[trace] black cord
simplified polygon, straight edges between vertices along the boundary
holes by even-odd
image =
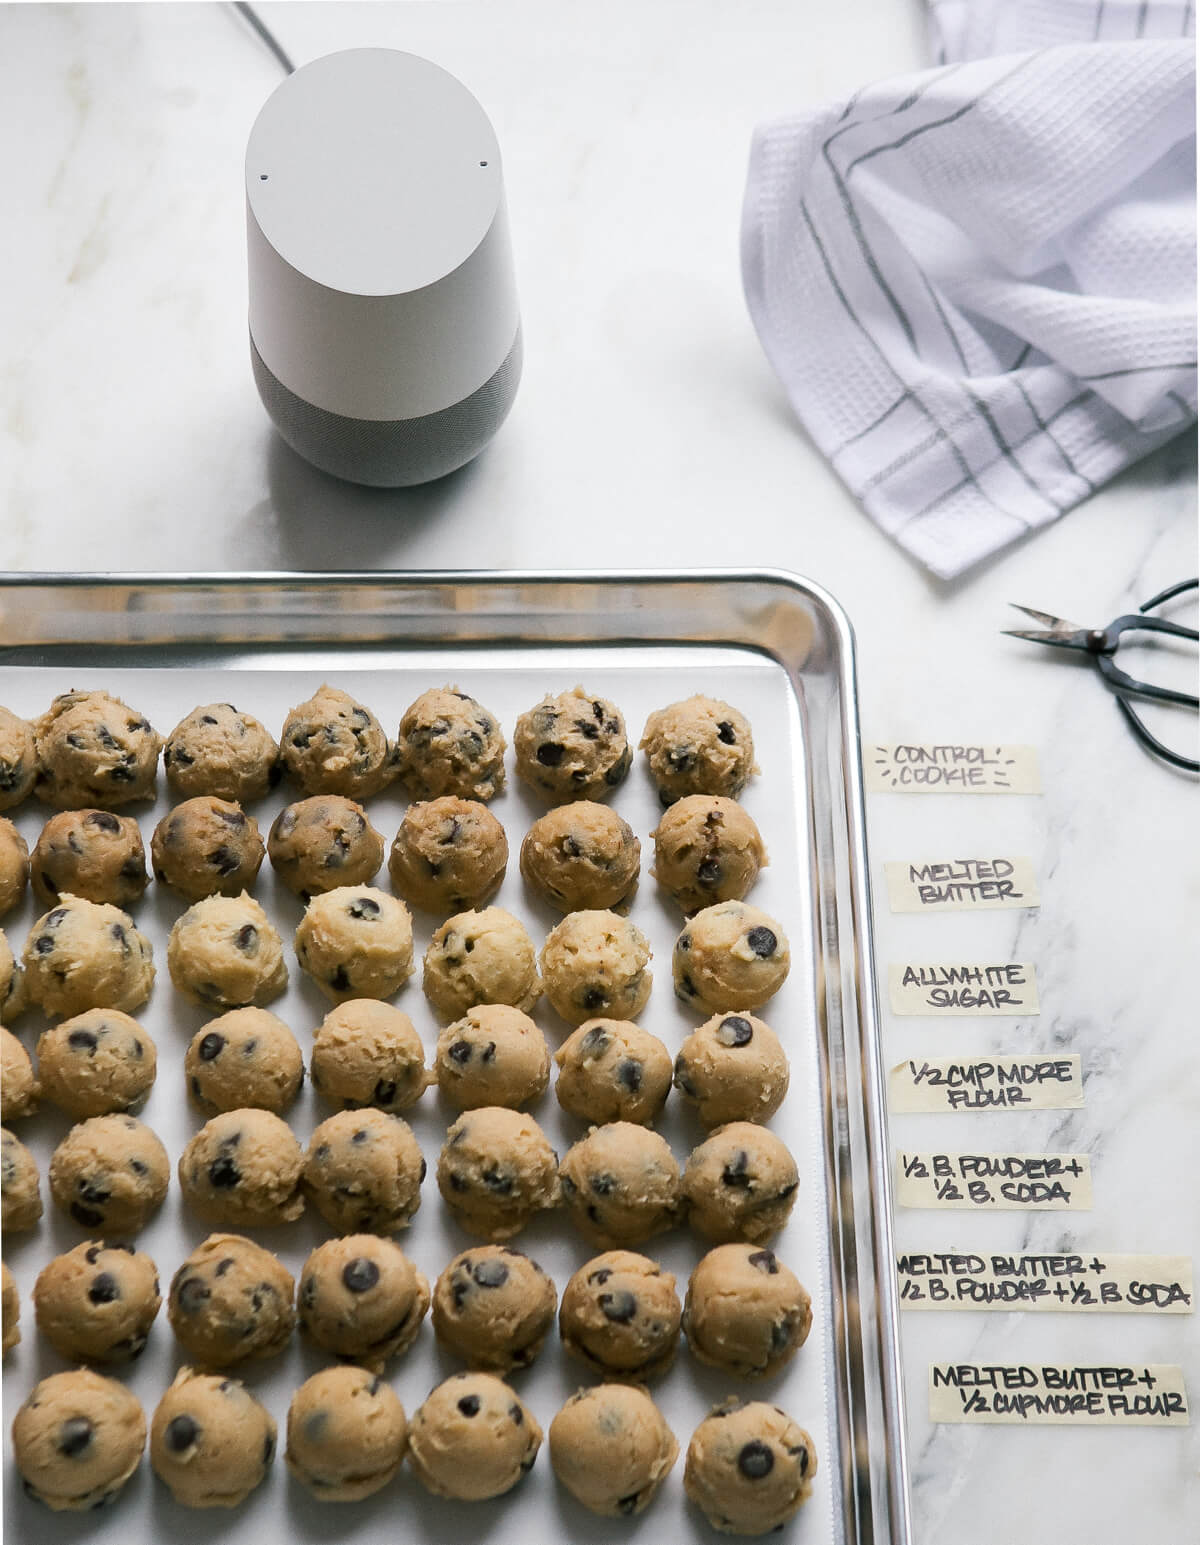
[[[287,54],[269,29],[265,25],[252,6],[244,0],[235,0],[235,8],[259,36],[288,74],[294,73],[295,67]]]

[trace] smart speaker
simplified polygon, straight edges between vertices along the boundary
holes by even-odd
[[[253,372],[260,396],[282,437],[308,462],[341,478],[382,488],[426,483],[467,463],[486,446],[509,412],[521,374],[521,335],[498,144],[489,120],[472,94],[447,71],[415,55],[389,49],[361,47],[318,58],[284,80],[261,109],[249,137],[246,162],[250,340]]]

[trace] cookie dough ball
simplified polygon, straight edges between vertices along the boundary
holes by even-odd
[[[19,1326],[20,1302],[15,1279],[6,1263],[0,1263],[0,1327],[2,1334],[0,1341],[0,1351],[4,1355],[21,1341]]]
[[[108,1246],[101,1242],[86,1242],[55,1258],[39,1273],[32,1296],[38,1328],[60,1355],[71,1361],[107,1364],[125,1362],[140,1356],[161,1303],[157,1270],[152,1258],[128,1245]]]
[[[555,696],[549,695],[518,718],[514,740],[517,772],[521,779],[552,803],[602,799],[626,778],[632,759],[622,714],[609,700],[591,697],[581,686]]]
[[[744,809],[732,799],[709,795],[692,795],[679,800],[666,811],[653,835],[655,843],[655,864],[652,871],[659,884],[687,915],[719,902],[744,899],[768,859],[758,827]]]
[[[794,1204],[799,1177],[795,1161],[787,1146],[767,1128],[748,1122],[732,1122],[720,1128],[690,1153],[683,1177],[683,1192],[692,1227],[704,1237],[718,1243],[742,1241],[764,1244],[785,1225]]]
[[[533,1364],[554,1321],[558,1296],[553,1281],[536,1262],[518,1251],[503,1246],[485,1245],[470,1248],[454,1258],[438,1278],[433,1297],[433,1328],[440,1344],[466,1362],[470,1368],[501,1374]]]
[[[396,777],[396,759],[377,717],[343,690],[323,685],[312,698],[289,711],[281,736],[282,755],[289,773],[307,795],[338,794],[357,801],[380,792]]]
[[[535,822],[522,843],[520,861],[522,877],[541,898],[560,911],[619,909],[629,902],[637,886],[640,864],[640,842],[627,822],[607,806],[580,799],[554,808]]]
[[[288,974],[280,936],[257,901],[244,892],[236,897],[210,896],[192,905],[173,925],[168,942],[168,968],[175,987],[187,999],[204,1007],[230,1008],[270,1002],[287,988]]]
[[[236,1009],[209,1022],[193,1037],[185,1056],[185,1074],[191,1100],[207,1115],[250,1107],[267,1110],[279,1115],[293,1103],[303,1082],[304,1068],[300,1047],[290,1029],[279,1018],[262,1008]]]
[[[367,1370],[353,1366],[336,1366],[321,1370],[303,1383],[292,1398],[288,1411],[285,1461],[290,1472],[320,1501],[347,1502],[362,1500],[383,1488],[398,1473],[407,1445],[407,1423],[403,1406],[389,1385]]]
[[[643,1390],[626,1384],[602,1384],[575,1393],[552,1421],[548,1434],[550,1461],[557,1478],[585,1508],[604,1517],[638,1516],[651,1504],[678,1457],[678,1443],[657,1407]]]
[[[150,1462],[156,1474],[168,1486],[176,1502],[189,1507],[234,1507],[244,1501],[266,1476],[275,1454],[276,1424],[268,1412],[238,1379],[181,1368],[155,1411],[150,1432]]]
[[[561,1107],[571,1114],[594,1125],[622,1120],[650,1126],[662,1111],[671,1083],[671,1060],[664,1043],[635,1024],[615,1019],[586,1020],[554,1055],[559,1071],[554,1091]]]
[[[413,904],[433,913],[459,912],[482,906],[495,893],[505,876],[509,847],[502,825],[486,807],[477,801],[448,796],[408,806],[390,852],[389,873],[395,890]]]
[[[519,1232],[538,1211],[556,1206],[559,1198],[557,1157],[538,1124],[530,1116],[501,1107],[483,1107],[460,1116],[449,1129],[439,1157],[437,1176],[440,1193],[459,1224],[470,1233],[489,1241],[502,1242]]]
[[[745,1242],[720,1245],[704,1256],[690,1277],[682,1324],[691,1352],[702,1362],[742,1377],[763,1377],[776,1373],[790,1361],[810,1333],[812,1319],[811,1298],[797,1277],[769,1249]]]
[[[751,775],[757,772],[751,726],[744,716],[725,702],[698,695],[653,712],[647,719],[639,749],[645,751],[653,779],[664,807],[686,796],[705,795],[736,799]]]
[[[781,988],[790,968],[790,953],[787,939],[779,923],[770,915],[739,900],[710,906],[697,913],[679,935],[674,948],[673,971],[676,995],[688,1004],[700,1004],[719,1013],[759,1008]]]
[[[148,1127],[128,1114],[114,1114],[90,1118],[71,1128],[52,1155],[49,1167],[50,1190],[55,1203],[84,1228],[102,1232],[105,1236],[137,1233],[160,1207],[168,1189],[170,1167],[164,1145]]]
[[[41,1088],[28,1053],[20,1041],[7,1028],[0,1028],[0,1121],[6,1123],[29,1116],[38,1110]]]
[[[274,1356],[286,1348],[295,1325],[293,1277],[276,1255],[240,1235],[217,1233],[204,1240],[176,1271],[169,1290],[167,1313],[170,1325],[188,1357],[205,1367],[226,1368],[247,1360]]]
[[[161,738],[142,714],[103,692],[69,692],[55,698],[49,710],[36,721],[34,728],[38,767],[37,793],[44,802],[58,809],[111,808],[154,797]]]
[[[681,1203],[680,1169],[666,1141],[654,1131],[626,1122],[614,1122],[594,1129],[566,1153],[560,1169],[563,1199],[574,1224],[587,1239],[604,1249],[640,1243],[675,1226],[679,1219]]]
[[[382,837],[370,824],[365,811],[358,803],[338,795],[315,796],[286,806],[275,819],[267,839],[271,864],[283,884],[306,901],[312,896],[343,886],[367,886],[381,867],[384,848]]]
[[[147,1001],[155,975],[150,944],[125,911],[64,893],[59,904],[35,922],[26,943],[23,957],[26,995],[50,1016],[70,1016],[94,1007],[109,1007],[131,1014]]]
[[[153,1040],[133,1018],[115,1009],[92,1009],[64,1021],[41,1034],[37,1051],[42,1092],[51,1102],[75,1119],[136,1110],[146,1099],[156,1078],[157,1054]]]
[[[466,1501],[484,1500],[507,1493],[534,1464],[543,1436],[538,1423],[509,1386],[487,1372],[457,1374],[435,1388],[413,1417],[409,1435],[409,1462],[419,1482],[434,1495]]]
[[[424,958],[423,991],[442,1020],[453,1020],[480,1004],[506,1004],[529,1012],[542,992],[532,941],[522,924],[506,910],[491,907],[452,916],[434,932]]]
[[[18,1015],[25,1006],[25,992],[23,974],[13,954],[5,934],[0,929],[0,1023],[7,1023]]]
[[[146,1422],[139,1402],[122,1383],[85,1368],[52,1375],[36,1385],[17,1413],[13,1426],[13,1445],[17,1467],[27,1494],[54,1510],[86,1511],[112,1502],[136,1470],[146,1443]]]
[[[42,905],[52,908],[63,894],[77,896],[89,901],[127,908],[141,899],[149,880],[140,830],[136,821],[101,809],[63,811],[46,822],[31,857],[31,875],[34,894]]]
[[[502,790],[505,782],[504,757],[506,742],[497,720],[473,698],[454,687],[426,690],[405,712],[400,722],[397,744],[401,780],[413,801],[432,800],[446,795],[487,802]]]
[[[258,720],[227,703],[203,705],[190,712],[171,732],[163,749],[163,766],[172,792],[185,798],[207,795],[241,804],[262,798],[282,778],[283,768],[276,741]]]
[[[195,902],[214,895],[237,897],[253,887],[266,852],[255,819],[247,816],[238,804],[206,795],[185,801],[166,814],[155,829],[152,840],[152,861],[156,879],[185,899]]]
[[[436,1051],[436,1076],[441,1092],[459,1111],[497,1105],[516,1109],[541,1097],[549,1084],[550,1054],[543,1032],[525,1013],[508,1005],[492,1004],[471,1008],[465,1016],[441,1030]]]
[[[716,1407],[698,1426],[690,1442],[685,1463],[684,1488],[688,1497],[699,1507],[714,1528],[723,1532],[758,1536],[778,1528],[795,1515],[810,1495],[818,1463],[812,1438],[778,1407],[758,1402],[744,1403],[736,1396]]]
[[[587,910],[570,913],[548,935],[540,960],[546,994],[558,1014],[575,1027],[598,1015],[631,1021],[647,1003],[653,978],[647,968],[652,953],[644,935],[632,922],[610,911]]]
[[[0,810],[16,807],[31,793],[37,776],[37,763],[33,725],[0,704]]]
[[[0,1130],[0,1222],[5,1233],[19,1232],[33,1228],[43,1214],[37,1165],[29,1149],[6,1127]]]
[[[189,1140],[178,1161],[178,1177],[185,1200],[204,1222],[236,1227],[266,1227],[293,1221],[301,1215],[305,1203],[299,1186],[304,1166],[304,1152],[288,1125],[276,1115],[263,1109],[239,1108],[213,1117]]]
[[[426,1164],[411,1128],[400,1118],[375,1108],[343,1111],[322,1122],[312,1133],[303,1172],[303,1188],[323,1218],[342,1234],[363,1233],[390,1234],[408,1227],[420,1206],[420,1187],[426,1175]]]
[[[693,1107],[706,1127],[713,1128],[732,1121],[764,1122],[778,1110],[788,1090],[790,1074],[787,1057],[775,1033],[761,1020],[748,1013],[715,1015],[686,1038],[674,1063],[674,1083],[682,1098]]]
[[[351,998],[387,998],[397,992],[412,973],[412,925],[405,903],[376,888],[347,886],[333,889],[312,899],[295,934],[295,948],[300,965],[324,995],[336,1003]]]
[[[321,1349],[358,1363],[378,1373],[390,1358],[402,1355],[412,1346],[431,1301],[428,1282],[394,1241],[371,1234],[355,1234],[327,1241],[311,1252],[302,1271],[298,1293],[300,1327]]]
[[[614,1250],[591,1259],[572,1276],[564,1290],[559,1318],[563,1346],[595,1372],[609,1378],[637,1382],[663,1374],[674,1362],[680,1334],[681,1309],[673,1275],[648,1258],[632,1251]]]
[[[333,1008],[315,1030],[310,1065],[313,1087],[337,1108],[353,1110],[372,1105],[391,1114],[399,1114],[414,1105],[434,1077],[425,1067],[423,1044],[409,1017],[399,1009],[375,999],[351,999]]]
[[[23,898],[30,873],[30,862],[27,844],[13,823],[6,818],[0,817],[0,918],[15,907]]]

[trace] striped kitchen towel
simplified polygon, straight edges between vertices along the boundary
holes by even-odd
[[[802,423],[872,518],[927,568],[948,579],[1068,510],[1109,478],[1196,421],[1194,6],[1181,0],[928,0],[936,68],[866,87],[847,101],[761,126],[754,135],[742,228],[743,279],[753,323]]]

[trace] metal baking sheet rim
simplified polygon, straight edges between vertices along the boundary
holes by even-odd
[[[145,645],[370,644],[417,647],[486,644],[738,645],[761,650],[785,668],[807,730],[818,999],[827,1081],[825,1135],[836,1324],[842,1464],[841,1487],[849,1538],[863,1545],[911,1545],[903,1392],[900,1371],[884,1085],[874,969],[853,629],[840,603],[814,582],[785,570],[704,570],[686,571],[293,571],[170,573],[25,573],[0,576],[0,664],[50,663],[59,650],[83,645],[116,652]],[[861,1109],[848,1098],[856,1085],[863,1092]]]

